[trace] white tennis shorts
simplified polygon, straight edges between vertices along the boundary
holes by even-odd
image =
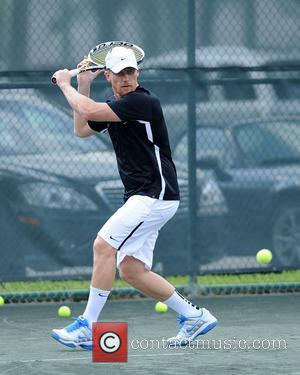
[[[166,201],[151,198],[147,196],[135,195],[130,197],[122,207],[118,209],[112,217],[106,222],[97,234],[117,250],[117,266],[118,268],[126,255],[135,257],[145,264],[146,269],[151,269],[153,260],[153,252],[159,231],[167,221],[173,217],[179,205],[179,201]]]

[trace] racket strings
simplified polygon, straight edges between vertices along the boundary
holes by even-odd
[[[100,44],[90,51],[89,55],[89,59],[95,64],[105,66],[105,59],[108,52],[113,48],[117,46],[120,46],[133,50],[134,53],[136,57],[138,63],[142,61],[144,57],[144,52],[140,47],[127,43],[129,44],[122,42],[111,42],[107,45]]]

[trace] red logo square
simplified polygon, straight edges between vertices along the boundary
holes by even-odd
[[[117,323],[111,322],[98,322],[93,324],[92,328],[93,346],[93,353],[92,357],[94,362],[128,362],[128,323],[118,322]]]

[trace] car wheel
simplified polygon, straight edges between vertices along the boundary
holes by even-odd
[[[300,264],[300,201],[292,202],[286,202],[279,207],[274,216],[274,222],[272,232],[273,248],[277,261],[283,266],[295,266]]]

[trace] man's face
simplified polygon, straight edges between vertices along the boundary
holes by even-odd
[[[111,82],[113,91],[115,95],[119,96],[123,96],[135,90],[138,85],[138,84],[137,80],[139,75],[139,71],[133,68],[129,67],[122,70],[118,73],[114,73],[110,70],[106,71],[105,73],[107,80]]]

